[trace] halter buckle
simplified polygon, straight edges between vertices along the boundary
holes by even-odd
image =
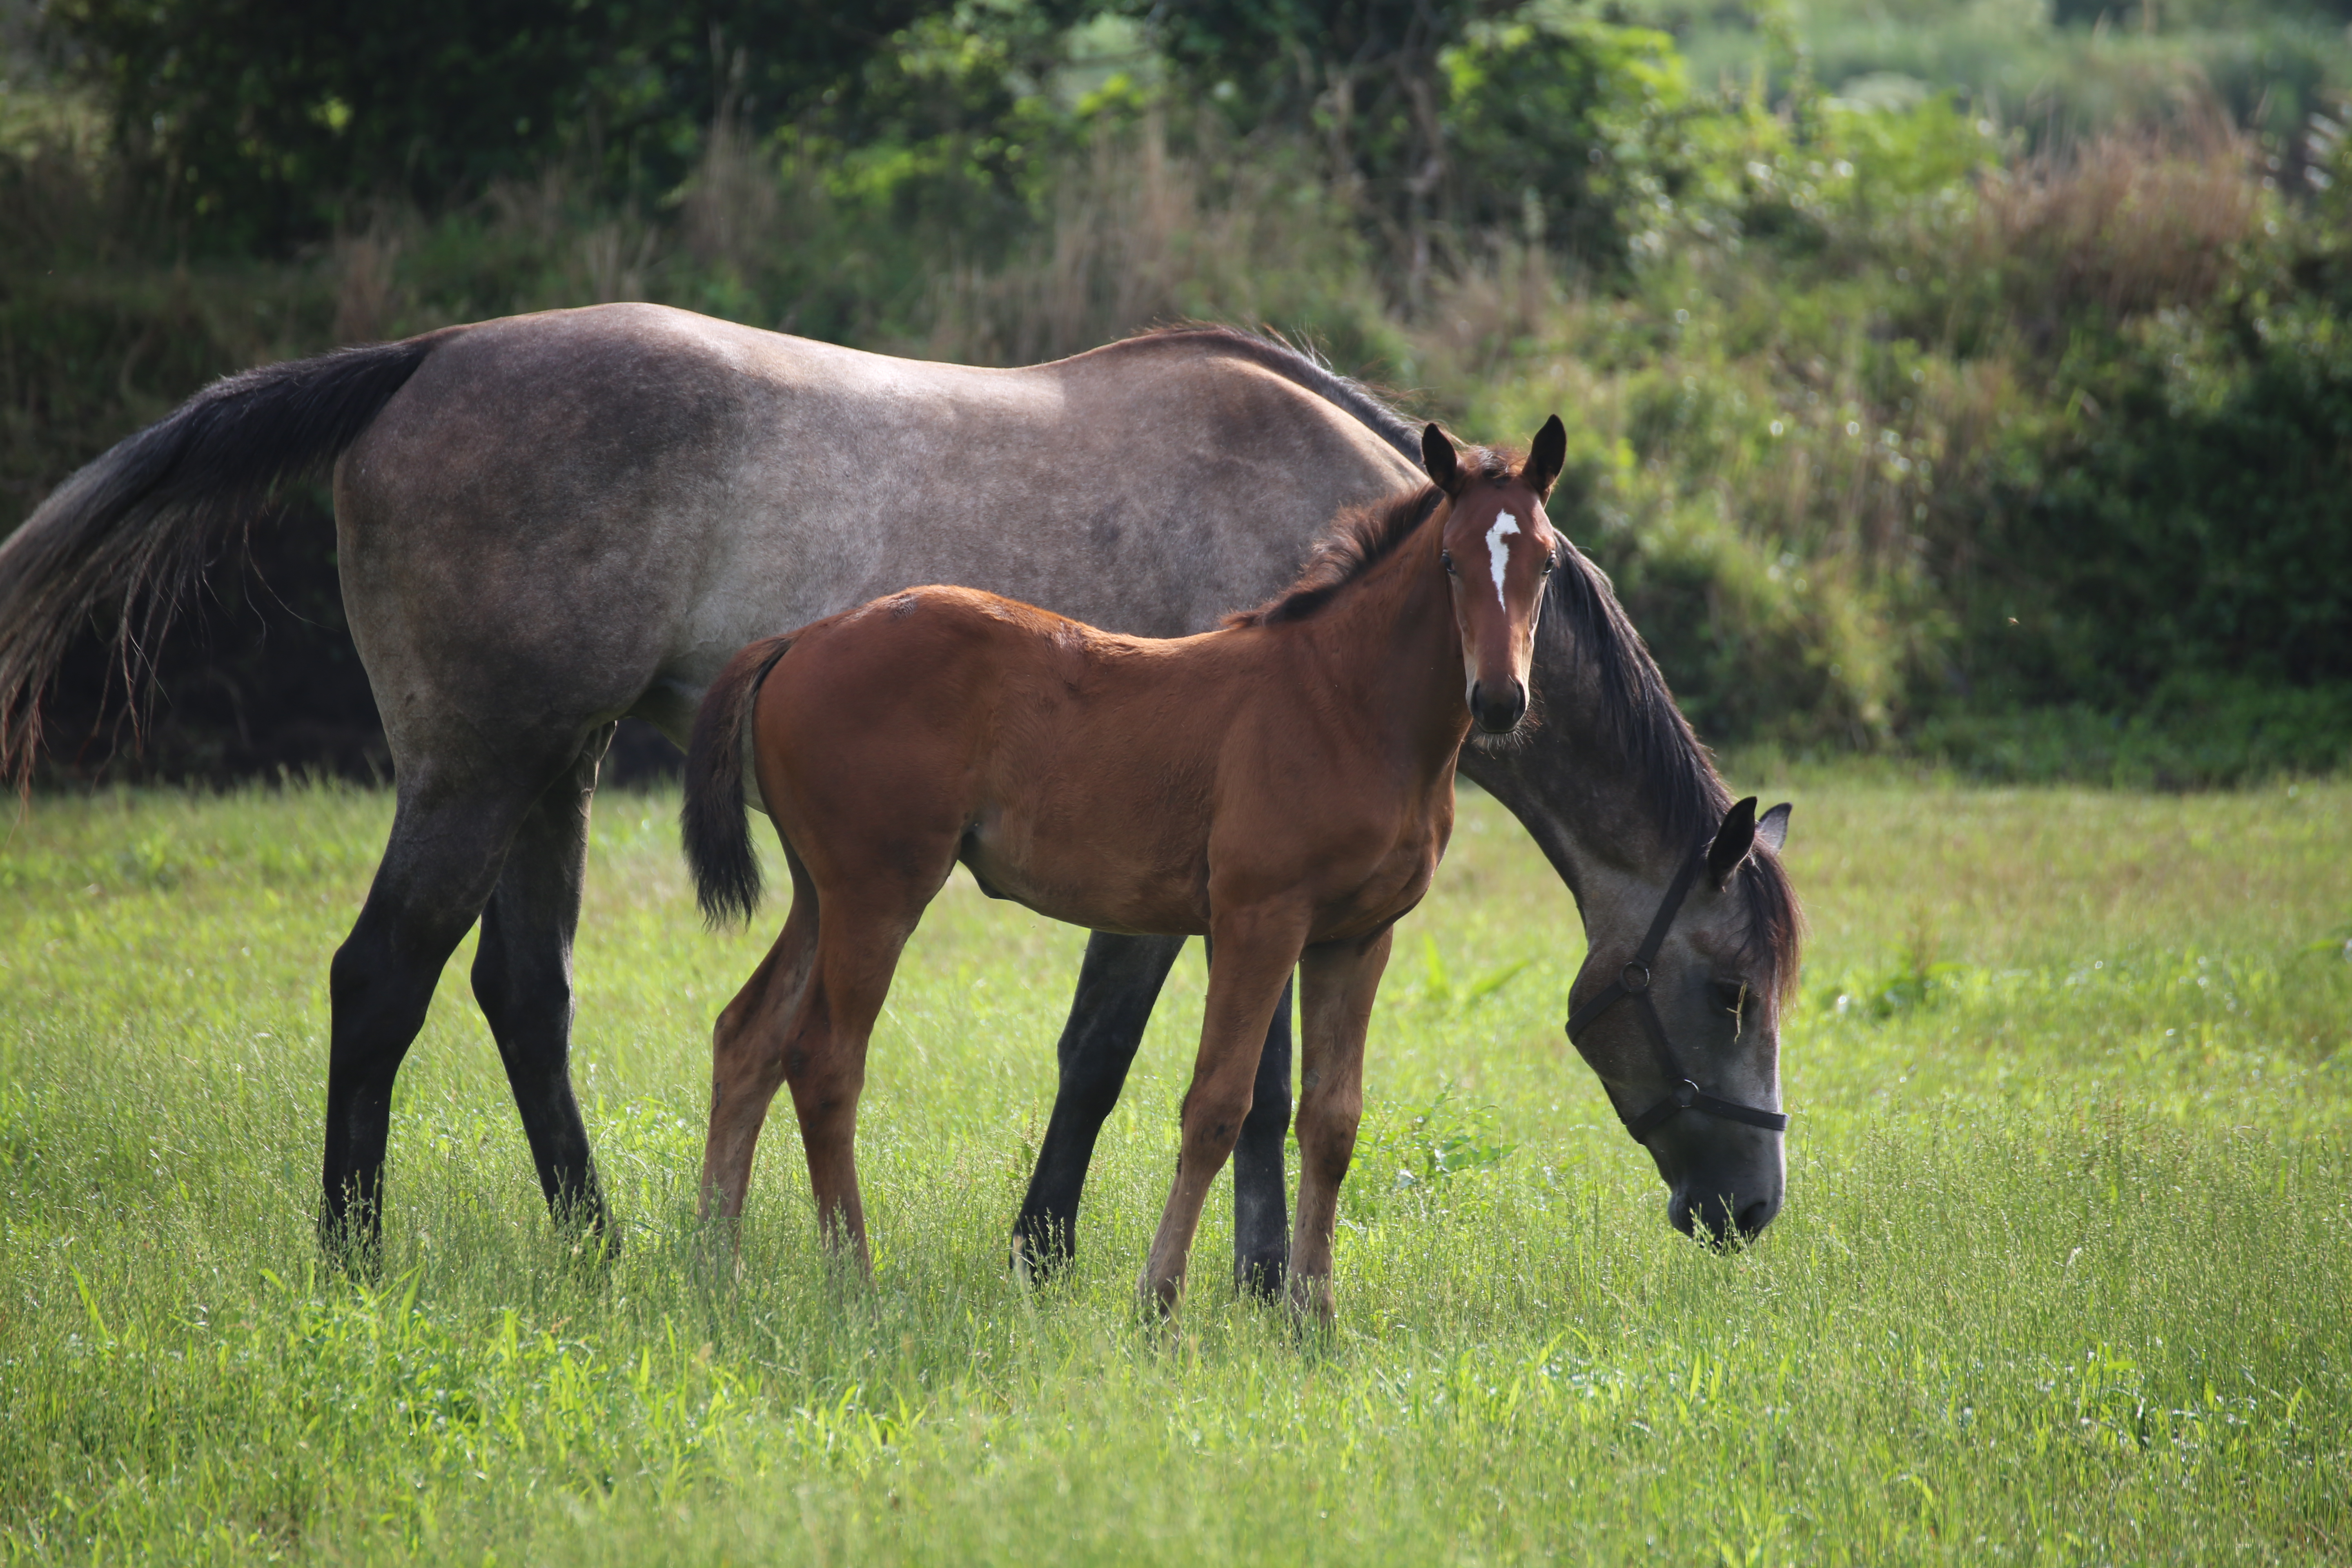
[[[1652,982],[1651,972],[1647,965],[1636,960],[1627,962],[1621,974],[1620,982],[1628,993],[1637,994],[1648,991]]]
[[[1678,1109],[1688,1110],[1696,1105],[1702,1092],[1694,1081],[1686,1079],[1677,1081],[1671,1092],[1671,1099]]]

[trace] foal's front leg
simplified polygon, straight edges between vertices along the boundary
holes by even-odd
[[[1362,1061],[1369,1020],[1391,948],[1391,928],[1366,941],[1321,944],[1307,950],[1300,957],[1302,1073],[1297,1123],[1301,1171],[1297,1209],[1291,1252],[1290,1297],[1294,1309],[1328,1325],[1333,1315],[1330,1279],[1338,1193],[1350,1163],[1362,1103]]]
[[[1228,1159],[1253,1104],[1255,1078],[1270,1021],[1298,956],[1306,921],[1289,910],[1251,910],[1213,918],[1213,942],[1202,1038],[1191,1087],[1182,1108],[1178,1172],[1138,1290],[1146,1309],[1171,1312],[1181,1297],[1189,1255],[1209,1185]]]

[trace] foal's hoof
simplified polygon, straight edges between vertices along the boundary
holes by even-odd
[[[1184,1284],[1181,1278],[1156,1280],[1147,1274],[1138,1283],[1138,1308],[1139,1314],[1148,1321],[1163,1321],[1172,1319],[1181,1304]]]
[[[1288,1283],[1287,1299],[1295,1321],[1303,1329],[1328,1333],[1336,1327],[1336,1317],[1329,1279],[1326,1276],[1304,1276],[1293,1274]]]

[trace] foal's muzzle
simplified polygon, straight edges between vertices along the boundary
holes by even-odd
[[[1475,722],[1481,731],[1489,734],[1505,733],[1516,728],[1528,710],[1528,694],[1523,683],[1514,679],[1504,686],[1491,689],[1482,682],[1474,681],[1467,696]]]

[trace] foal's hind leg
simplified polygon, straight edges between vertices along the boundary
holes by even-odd
[[[904,910],[887,904],[843,909],[844,898],[828,900],[819,931],[814,971],[799,1027],[785,1043],[783,1071],[793,1095],[823,1237],[829,1248],[850,1252],[862,1273],[870,1274],[871,1266],[855,1157],[856,1125],[868,1043],[905,942],[912,934],[921,905]]]
[[[834,895],[820,901],[803,868],[793,858],[794,900],[784,931],[767,960],[722,1016],[714,1040],[713,1100],[704,1170],[703,1212],[731,1219],[741,1213],[759,1133],[778,1086],[791,1086],[824,1239],[829,1247],[852,1251],[862,1271],[871,1269],[853,1146],[867,1043],[904,944],[913,931],[924,900]]]
[[[568,1071],[569,1031],[572,1021],[572,947],[578,917],[591,802],[599,763],[614,731],[609,724],[593,733],[570,769],[542,794],[524,816],[484,915],[471,984],[500,1051],[548,1205],[558,1220],[583,1219],[612,1244],[616,1241]]]
[[[742,1210],[758,1140],[774,1094],[784,1080],[788,1044],[807,1029],[817,945],[819,910],[814,889],[798,859],[787,855],[793,887],[791,909],[776,943],[719,1017],[714,1028],[711,1102],[701,1182],[701,1212],[705,1217],[736,1218]]]

